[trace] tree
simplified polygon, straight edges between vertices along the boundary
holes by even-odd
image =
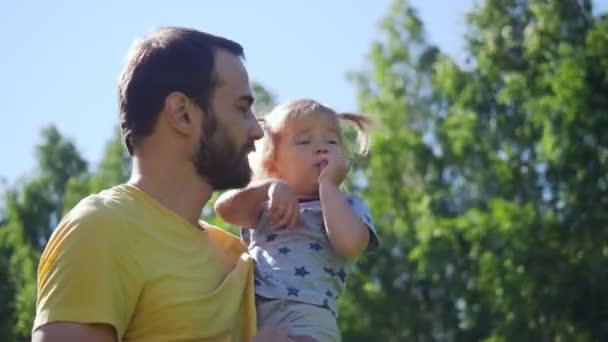
[[[259,115],[265,114],[271,110],[276,104],[276,96],[266,87],[260,83],[255,81],[251,84],[255,99],[254,106],[254,112]]]
[[[70,177],[86,172],[87,164],[78,153],[73,143],[60,135],[55,127],[48,127],[42,131],[42,143],[36,148],[38,166],[34,177],[8,189],[5,194],[4,222],[0,225],[0,273],[5,280],[1,286],[1,298],[5,304],[0,310],[0,335],[4,341],[29,341],[35,309],[36,283],[36,271],[41,250],[55,226],[59,221],[62,215],[64,188]]]
[[[602,133],[608,122],[608,68],[608,26],[606,17],[593,17],[590,1],[488,0],[478,5],[468,16],[467,48],[470,55],[468,65],[460,66],[424,40],[422,24],[406,1],[395,1],[382,25],[383,40],[374,43],[370,55],[371,69],[355,75],[362,110],[376,114],[381,124],[375,135],[369,162],[366,194],[385,242],[379,252],[361,261],[342,305],[342,326],[347,341],[383,340],[388,341],[417,340],[469,341],[558,340],[592,341],[608,335],[608,292],[603,288],[608,272],[603,265],[608,255],[605,206],[608,202],[608,136]]]
[[[97,166],[95,174],[83,173],[71,178],[68,183],[66,189],[64,208],[63,211],[64,215],[81,200],[88,195],[97,193],[107,188],[126,182],[129,178],[131,167],[131,160],[123,145],[120,131],[117,127],[114,132],[114,135],[106,145],[102,159]]]

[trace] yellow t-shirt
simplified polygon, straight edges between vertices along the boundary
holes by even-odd
[[[205,231],[198,229],[133,186],[124,184],[88,197],[80,202],[62,221],[51,237],[42,255],[38,270],[38,289],[37,314],[33,329],[50,322],[61,321],[85,323],[106,323],[114,326],[119,340],[133,341],[248,341],[255,333],[255,314],[253,280],[253,261],[246,252],[246,247],[237,237],[204,223]]]

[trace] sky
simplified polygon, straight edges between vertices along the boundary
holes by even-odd
[[[338,110],[357,110],[356,89],[346,78],[346,72],[360,70],[366,66],[366,56],[374,39],[379,37],[378,22],[388,11],[391,0],[309,0],[304,2],[263,0],[249,1],[133,1],[111,0],[92,2],[79,1],[7,0],[0,3],[0,98],[2,106],[0,113],[0,185],[31,176],[35,166],[35,147],[40,141],[40,130],[51,124],[75,143],[79,151],[92,167],[100,160],[105,144],[109,141],[118,122],[116,83],[125,56],[133,40],[157,27],[166,25],[191,27],[232,39],[244,45],[250,78],[264,85],[282,101],[304,97],[310,97],[333,106]],[[429,40],[457,59],[464,58],[462,38],[465,31],[465,13],[472,8],[475,0],[412,0],[411,4],[417,9],[425,25]],[[599,8],[608,9],[608,0],[595,0]]]

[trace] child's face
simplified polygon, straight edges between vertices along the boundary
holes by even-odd
[[[339,128],[337,120],[329,115],[322,113],[312,113],[290,122],[280,134],[274,162],[274,169],[278,177],[286,181],[299,196],[318,196],[318,179],[323,163],[326,163],[329,155],[344,157]]]

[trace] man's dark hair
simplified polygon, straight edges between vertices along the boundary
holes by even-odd
[[[130,51],[118,85],[121,130],[124,142],[130,155],[134,154],[134,149],[142,138],[151,134],[168,95],[173,92],[180,92],[192,99],[204,110],[209,110],[210,100],[219,81],[214,73],[215,52],[219,49],[223,49],[239,57],[244,57],[243,47],[234,41],[192,29],[173,27],[165,27],[156,30],[139,41]]]

